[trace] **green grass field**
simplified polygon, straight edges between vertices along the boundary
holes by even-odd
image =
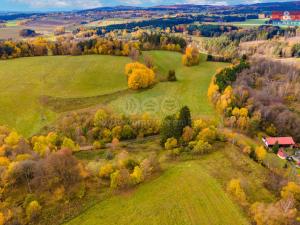
[[[247,218],[247,216],[228,194],[224,191],[229,181],[236,178],[240,179],[242,186],[246,193],[249,204],[256,202],[271,202],[276,199],[275,195],[266,188],[264,184],[269,175],[267,169],[249,158],[238,149],[230,144],[217,143],[214,147],[216,151],[193,160],[189,161],[172,163],[166,162],[162,164],[164,168],[162,174],[158,177],[139,186],[136,189],[116,195],[103,197],[101,201],[80,212],[78,216],[69,221],[65,225],[97,225],[103,224],[108,225],[113,224],[118,225],[135,224],[140,225],[173,224],[188,225],[192,224],[211,225],[235,225],[250,224]],[[156,140],[143,143],[137,143],[133,145],[135,158],[147,151],[161,148]]]
[[[102,202],[91,208],[67,224],[70,225],[76,224],[87,225],[106,224],[135,225],[163,225],[176,224],[185,225],[189,224],[216,225],[224,224],[229,225],[237,225],[250,224],[241,211],[224,192],[216,180],[206,173],[198,163],[192,161],[183,163],[173,166],[165,172],[160,177],[149,183],[140,186],[137,190],[132,193],[116,196]]]
[[[215,115],[214,109],[209,103],[207,97],[207,90],[212,76],[218,68],[225,66],[225,63],[218,63],[202,61],[198,66],[192,67],[183,67],[181,61],[181,54],[173,52],[153,51],[143,53],[150,55],[154,60],[155,65],[160,73],[166,76],[170,68],[175,70],[178,81],[174,82],[161,82],[150,89],[146,91],[140,91],[133,93],[127,94],[111,102],[110,105],[120,112],[127,113],[139,113],[146,112],[160,117],[177,112],[183,105],[189,106],[194,117],[195,116],[201,116],[205,117]]]
[[[2,61],[0,61],[0,103],[2,106],[0,113],[0,124],[6,124],[11,127],[15,128],[23,134],[27,136],[39,131],[41,127],[55,120],[58,114],[43,106],[40,101],[41,96],[49,96],[62,98],[69,97],[78,98],[105,94],[127,88],[126,79],[123,73],[125,64],[129,62],[129,59],[124,57],[100,56],[87,56],[73,57],[65,56],[24,58]]]
[[[188,105],[194,115],[209,116],[215,113],[206,98],[207,89],[212,76],[218,68],[227,65],[223,63],[201,62],[199,66],[187,68],[181,65],[181,54],[173,52],[153,51],[144,53],[152,56],[158,71],[162,76],[166,76],[169,69],[176,69],[178,82],[161,82],[149,90],[135,91],[127,90],[127,82],[124,73],[124,66],[131,60],[126,57],[107,56],[95,55],[74,57],[70,56],[61,56],[22,58],[10,60],[0,61],[0,103],[2,107],[0,114],[0,124],[4,124],[16,129],[24,135],[29,136],[37,132],[44,126],[54,121],[63,112],[96,106],[107,105],[117,112],[130,114],[147,112],[152,113],[160,117],[177,111],[183,105]]]
[[[247,26],[258,26],[266,24],[264,23],[270,20],[268,19],[248,19],[248,20],[241,22],[235,22],[231,23],[234,25]]]

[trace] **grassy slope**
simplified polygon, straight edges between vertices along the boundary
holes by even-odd
[[[37,131],[45,124],[52,121],[57,115],[46,108],[42,107],[39,101],[40,96],[45,95],[60,97],[82,97],[105,94],[111,92],[127,88],[126,79],[123,74],[124,66],[129,60],[128,58],[107,56],[100,56],[89,56],[71,57],[67,56],[23,58],[19,59],[0,61],[0,103],[2,107],[0,114],[0,124],[6,124],[17,129],[25,135],[29,135]]]
[[[69,225],[78,224],[84,225],[103,224],[137,225],[144,224],[146,225],[155,224],[165,225],[170,224],[199,224],[200,220],[202,225],[218,225],[222,224],[233,225],[249,224],[247,220],[238,208],[224,192],[218,182],[206,173],[198,163],[194,162],[185,162],[172,167],[162,174],[163,175],[151,182],[140,186],[136,191],[128,195],[116,196],[102,202],[91,208],[72,221],[68,223]]]
[[[242,212],[232,202],[223,191],[230,180],[234,178],[239,178],[246,193],[248,202],[251,204],[258,201],[269,202],[274,201],[276,198],[273,193],[266,189],[264,183],[268,177],[268,170],[259,164],[250,159],[247,155],[242,154],[240,150],[229,144],[217,144],[215,147],[216,151],[210,154],[203,156],[196,160],[172,164],[164,164],[165,169],[162,175],[154,180],[143,184],[134,191],[103,200],[85,211],[65,225],[81,224],[83,225],[104,224],[108,225],[113,224],[141,224],[145,225],[156,224],[199,224],[199,220],[204,225],[222,224],[233,225],[248,224]],[[142,143],[138,143],[130,145],[130,149],[124,148],[136,156],[154,150],[159,151],[160,148],[158,140]]]
[[[124,95],[123,97],[113,101],[110,105],[122,112],[127,112],[132,113],[137,112],[139,113],[147,111],[161,117],[178,111],[183,104],[189,106],[193,115],[208,116],[215,115],[214,111],[207,98],[207,90],[212,76],[218,68],[226,65],[225,63],[201,62],[200,65],[193,67],[183,67],[181,61],[181,54],[172,52],[154,51],[143,53],[149,55],[153,58],[158,70],[162,75],[166,75],[169,69],[175,69],[178,82],[162,82],[156,85],[152,89],[145,91],[139,91],[129,95]],[[126,105],[129,101],[138,107],[133,107],[134,110],[127,110]]]
[[[232,22],[231,24],[235,25],[248,26],[257,26],[264,25],[266,21],[270,20],[268,19],[248,19],[248,20],[241,22]]]
[[[206,116],[213,114],[213,110],[207,100],[206,93],[209,82],[216,69],[226,64],[218,63],[202,62],[199,66],[188,68],[181,66],[181,54],[172,52],[155,51],[145,53],[152,55],[160,73],[165,75],[169,69],[175,69],[179,82],[161,82],[151,89],[142,91],[127,91],[127,82],[123,73],[125,64],[131,61],[125,57],[103,56],[98,55],[73,57],[66,56],[22,58],[12,60],[0,61],[0,103],[2,107],[0,114],[0,124],[5,124],[16,129],[26,136],[32,135],[45,125],[55,120],[60,112],[84,108],[95,105],[110,103],[113,109],[120,112],[131,113],[131,110],[124,111],[128,100],[132,99],[139,104],[133,112],[153,111],[153,101],[155,114],[162,116],[176,111],[182,105],[189,105],[193,113]],[[40,96],[51,96],[50,103],[51,109],[40,104]]]

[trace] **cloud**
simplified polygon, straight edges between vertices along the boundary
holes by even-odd
[[[83,9],[100,7],[102,6],[102,3],[98,0],[13,0],[13,2],[18,3],[20,3],[28,5],[31,7],[36,8],[85,8]]]

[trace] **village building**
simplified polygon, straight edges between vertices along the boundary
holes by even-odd
[[[258,18],[261,19],[266,19],[266,15],[264,13],[260,13],[259,15],[258,13]]]
[[[300,11],[275,11],[273,12],[272,13],[271,18],[273,25],[284,25],[295,26],[299,26],[300,24]]]
[[[264,138],[262,139],[264,143],[267,148],[271,148],[277,145],[280,147],[278,148],[293,148],[295,146],[295,142],[292,137],[267,137],[269,138]]]

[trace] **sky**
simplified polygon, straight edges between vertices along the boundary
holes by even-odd
[[[105,6],[128,5],[137,6],[145,6],[158,5],[165,4],[163,5],[172,4],[196,4],[203,5],[201,4],[222,5],[247,4],[257,3],[262,2],[287,1],[289,0],[0,0],[0,11],[55,11],[60,10],[60,11],[80,9],[84,9],[100,7]]]

